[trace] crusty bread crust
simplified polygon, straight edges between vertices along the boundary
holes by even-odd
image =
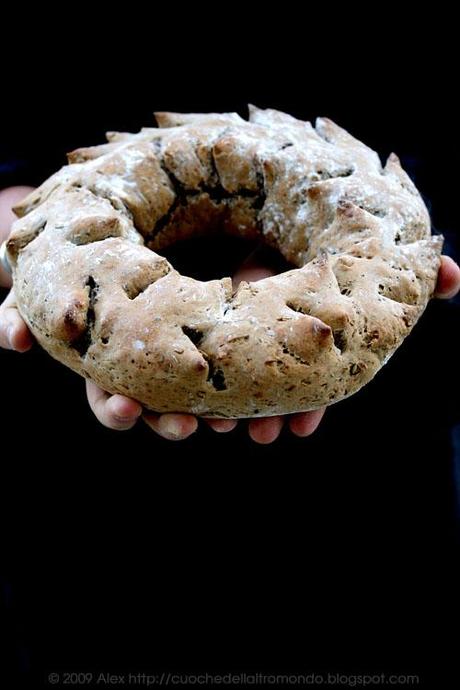
[[[108,133],[109,144],[72,151],[69,163],[15,208],[19,217],[7,242],[19,310],[40,344],[54,357],[108,391],[132,396],[151,410],[185,412],[212,417],[256,417],[316,409],[349,396],[371,379],[397,348],[422,313],[435,287],[443,238],[431,235],[429,215],[419,194],[393,154],[383,168],[376,153],[327,119],[317,119],[315,127],[281,112],[251,108],[249,123],[235,114],[156,114],[160,128],[143,129],[139,134]],[[214,229],[260,239],[276,248],[298,268],[254,283],[242,282],[234,295],[230,278],[202,282],[180,275],[158,251],[175,241]]]

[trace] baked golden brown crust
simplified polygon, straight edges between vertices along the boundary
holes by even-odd
[[[216,417],[252,417],[311,410],[347,397],[371,379],[401,343],[423,311],[435,287],[442,244],[441,236],[431,236],[429,216],[421,197],[393,154],[382,168],[378,155],[329,120],[318,119],[315,127],[278,111],[250,109],[249,123],[235,114],[156,114],[159,128],[142,129],[138,134],[108,133],[109,143],[72,152],[67,165],[26,198],[15,210],[22,218],[15,223],[7,247],[19,310],[40,344],[57,359],[110,392],[127,394],[157,412],[176,411]],[[275,247],[298,268],[254,283],[242,283],[233,295],[231,278],[202,282],[181,275],[157,252],[174,241],[212,230],[257,237]]]

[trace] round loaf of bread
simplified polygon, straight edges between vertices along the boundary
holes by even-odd
[[[38,342],[54,357],[109,392],[126,394],[156,412],[184,412],[211,417],[257,417],[312,410],[345,398],[369,381],[397,348],[423,312],[434,290],[443,238],[431,235],[429,215],[419,194],[393,154],[383,168],[377,154],[328,119],[318,119],[314,127],[279,111],[250,108],[249,122],[234,114],[156,114],[159,128],[147,128],[136,134],[108,133],[108,144],[72,151],[67,164],[14,209],[19,217],[7,244],[18,308]],[[206,233],[226,232],[262,241],[276,248],[295,269],[252,283],[242,282],[234,293],[231,278],[202,282],[179,274],[159,252],[176,241]]]

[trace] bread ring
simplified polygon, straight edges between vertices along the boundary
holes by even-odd
[[[393,154],[383,168],[377,154],[328,119],[317,119],[315,127],[281,112],[251,108],[248,122],[233,114],[155,114],[160,128],[147,128],[136,134],[108,133],[108,144],[72,151],[66,165],[15,208],[18,216],[7,245],[19,310],[39,343],[54,357],[109,392],[128,395],[155,412],[184,412],[211,417],[257,417],[312,410],[345,398],[369,381],[398,347],[422,313],[435,288],[443,237],[431,236],[429,215],[419,194]],[[158,251],[176,241],[208,230],[222,230],[261,240],[277,248],[296,269],[252,283],[243,282],[233,294],[231,278],[201,282],[179,274]]]

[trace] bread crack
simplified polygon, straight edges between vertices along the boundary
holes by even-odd
[[[88,304],[85,321],[86,325],[82,333],[70,344],[79,354],[82,358],[86,356],[88,350],[92,343],[92,333],[96,319],[95,310],[95,306],[99,289],[99,286],[91,275],[89,276],[85,284],[88,288]]]
[[[227,389],[227,386],[225,378],[224,373],[221,368],[216,368],[212,359],[208,354],[207,360],[209,369],[208,372],[207,380],[214,387],[216,391],[223,391]]]
[[[174,172],[170,170],[163,159],[160,163],[162,169],[168,177],[176,198],[168,210],[156,223],[153,231],[148,234],[146,238],[147,243],[153,241],[157,235],[165,229],[173,220],[174,215],[180,207],[186,207],[195,198],[201,196],[220,207],[224,214],[233,201],[236,205],[243,198],[252,200],[252,207],[256,213],[255,224],[259,224],[259,212],[263,209],[266,199],[263,176],[261,172],[255,173],[258,186],[257,191],[241,188],[234,192],[227,191],[221,183],[213,155],[211,157],[212,174],[209,181],[202,181],[198,188],[189,188],[178,179]]]
[[[187,336],[194,346],[198,348],[200,344],[204,337],[204,332],[198,329],[191,327],[186,326],[182,326],[183,333]]]

